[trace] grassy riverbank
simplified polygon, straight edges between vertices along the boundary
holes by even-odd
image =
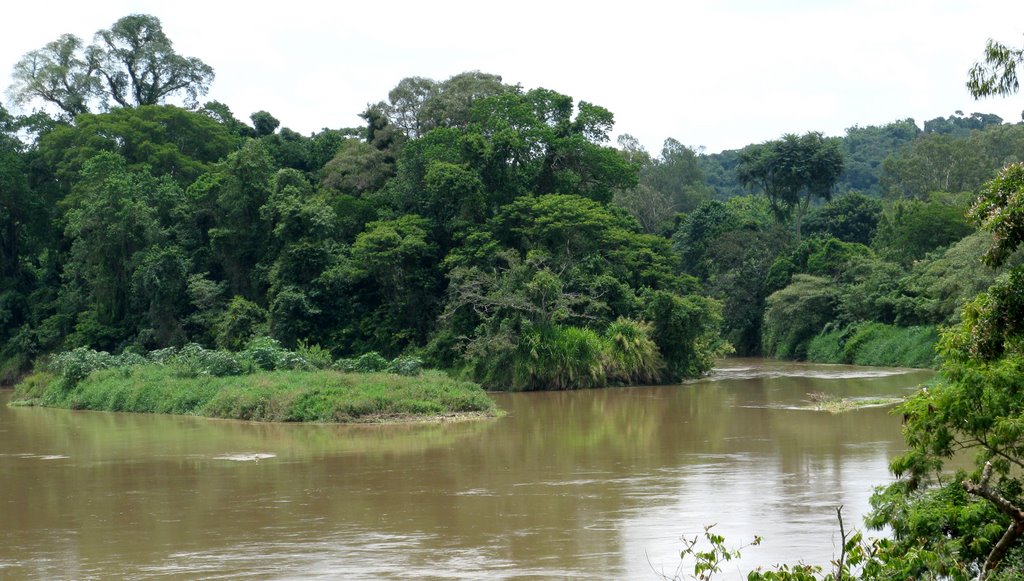
[[[12,405],[34,405],[87,410],[177,414],[262,421],[299,422],[367,422],[429,420],[448,417],[493,416],[499,413],[492,399],[475,383],[457,380],[440,371],[419,369],[421,364],[416,358],[399,358],[389,362],[373,352],[355,359],[332,360],[322,349],[309,347],[292,353],[268,338],[255,339],[243,352],[213,351],[191,344],[179,350],[167,349],[143,355],[127,353],[116,356],[83,348],[56,355],[41,370],[27,377],[16,386]]]
[[[142,365],[126,369],[110,369],[94,372],[70,389],[64,389],[58,375],[44,372],[29,376],[16,387],[13,403],[17,405],[40,405],[73,409],[151,413],[183,414],[248,420],[294,422],[363,422],[423,419],[469,414],[492,416],[498,413],[494,403],[477,384],[454,380],[442,372],[427,371],[413,378],[387,373],[353,373],[331,370],[301,371],[297,370],[267,371],[244,375],[180,377],[171,369],[158,365]]]
[[[861,323],[844,329],[821,334],[810,341],[807,351],[807,361],[826,363],[842,363],[869,366],[920,368],[932,368],[936,366],[935,346],[939,336],[934,326],[901,327],[876,323]]]

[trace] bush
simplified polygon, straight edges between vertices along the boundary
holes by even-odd
[[[361,355],[354,360],[354,371],[361,373],[370,373],[384,371],[388,366],[388,361],[377,352],[373,351]]]
[[[112,356],[106,351],[96,351],[82,346],[69,351],[60,353],[52,357],[47,368],[58,376],[63,390],[70,390],[92,372],[112,366],[113,360]]]
[[[387,366],[386,370],[387,372],[405,376],[418,376],[422,371],[424,363],[419,357],[409,356],[401,356],[392,360]]]
[[[172,366],[177,374],[183,377],[194,377],[204,375],[219,377],[243,374],[244,368],[238,356],[227,351],[215,350],[208,350],[197,344],[192,343],[185,346],[173,356],[168,356],[164,360]]]
[[[835,318],[837,298],[834,282],[828,278],[797,274],[788,286],[768,296],[762,331],[762,338],[765,354],[782,359],[806,359],[810,341],[820,333],[827,323]]]
[[[296,354],[308,363],[312,368],[319,369],[326,369],[332,367],[333,359],[329,350],[322,348],[319,344],[309,345],[303,339],[297,342]]]
[[[267,371],[279,370],[310,370],[315,367],[299,354],[290,351],[282,347],[278,341],[272,338],[264,336],[252,339],[240,354],[243,359],[252,363],[254,367]]]
[[[813,338],[808,345],[807,350],[807,359],[810,361],[824,363],[846,363],[843,345],[846,334],[843,330],[837,330],[823,333]]]
[[[506,370],[498,370],[503,375],[511,375],[513,389],[577,389],[603,386],[607,384],[607,378],[604,372],[605,343],[602,337],[590,329],[568,326],[550,325],[523,335],[513,358],[511,374]]]

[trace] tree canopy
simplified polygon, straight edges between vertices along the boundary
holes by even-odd
[[[160,20],[151,15],[133,14],[119,19],[110,28],[97,31],[93,44],[86,46],[83,40],[71,34],[66,34],[38,49],[25,54],[15,65],[12,75],[14,82],[8,89],[15,103],[26,104],[39,100],[54,105],[69,119],[98,108],[107,109],[112,101],[116,106],[129,107],[161,104],[171,97],[182,95],[185,108],[198,107],[198,98],[206,94],[214,77],[214,70],[196,57],[185,57],[174,51],[172,42],[164,32]]]
[[[824,138],[820,133],[813,132],[800,136],[788,134],[781,139],[754,146],[750,146],[741,152],[737,173],[739,180],[747,187],[765,194],[777,219],[781,221],[788,220],[795,214],[795,230],[798,240],[801,235],[802,221],[813,198],[831,199],[833,189],[843,169],[843,157],[837,140]]]

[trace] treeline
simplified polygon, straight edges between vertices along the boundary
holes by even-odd
[[[50,102],[60,113],[15,116],[0,108],[0,375],[11,380],[42,355],[78,348],[141,352],[191,343],[237,351],[255,336],[269,335],[291,349],[301,341],[343,357],[372,352],[421,356],[430,366],[456,370],[490,387],[532,389],[675,381],[707,372],[714,358],[728,352],[867,363],[929,365],[935,326],[956,322],[958,305],[993,280],[997,272],[978,265],[983,241],[964,217],[971,191],[1006,162],[1024,158],[1024,127],[981,114],[928,121],[922,132],[909,119],[882,127],[852,128],[843,139],[808,133],[709,157],[670,139],[656,158],[628,136],[608,146],[614,116],[599,106],[548,90],[506,85],[498,75],[470,71],[441,81],[411,76],[362,113],[365,125],[300,135],[263,110],[242,122],[221,102],[198,103],[214,74],[202,61],[177,55],[154,17],[133,14],[100,33],[92,47],[69,35],[26,55],[15,70],[11,91],[21,103]],[[155,91],[175,79],[191,110],[164,103],[176,93]],[[165,59],[136,80],[123,72],[148,58]],[[789,159],[785,176],[772,164]],[[904,354],[877,360],[867,353]]]
[[[9,380],[42,355],[84,347],[116,352],[193,344],[239,350],[252,338],[268,334],[289,348],[303,342],[329,350],[333,356],[416,354],[433,366],[458,370],[492,388],[568,388],[639,382],[670,382],[704,373],[728,347],[719,337],[720,304],[702,295],[696,280],[679,271],[669,240],[644,232],[632,217],[611,203],[614,193],[636,185],[638,168],[606,143],[614,119],[606,109],[545,89],[528,90],[503,84],[499,76],[470,72],[443,81],[405,79],[382,102],[364,111],[365,127],[324,130],[308,137],[285,128],[268,112],[253,113],[251,125],[236,119],[228,107],[215,101],[193,111],[164,103],[173,94],[152,95],[145,89],[180,78],[187,97],[204,94],[213,72],[198,60],[177,56],[155,17],[132,15],[99,32],[94,47],[68,36],[26,55],[15,72],[14,94],[23,102],[45,101],[58,106],[60,116],[0,114],[0,162],[3,287],[0,291],[0,357]],[[142,63],[151,67],[146,78],[118,74]],[[88,58],[101,49],[109,56],[98,70]]]
[[[1004,124],[996,115],[956,115],[926,122],[923,131],[910,119],[878,127],[851,128],[844,137],[826,139],[816,134],[794,136],[708,156],[669,139],[659,157],[653,157],[628,136],[619,140],[622,153],[640,167],[638,186],[616,193],[615,202],[632,213],[647,230],[671,239],[682,272],[698,278],[704,291],[724,303],[724,335],[739,354],[871,365],[935,366],[934,346],[939,327],[958,323],[960,306],[988,287],[1000,273],[1020,262],[1016,254],[996,269],[980,262],[990,236],[979,232],[966,215],[980,187],[1006,165],[1024,159],[1024,124]],[[819,161],[817,181],[825,180],[826,188],[814,185],[814,157],[839,152],[842,168]],[[774,174],[782,169],[803,178],[788,181]]]

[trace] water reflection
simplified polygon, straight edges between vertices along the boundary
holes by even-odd
[[[422,426],[307,426],[216,421],[198,418],[77,412],[0,407],[0,577],[92,578],[238,575],[255,577],[360,578],[389,576],[518,577],[654,578],[649,562],[673,571],[681,534],[694,534],[710,523],[738,543],[760,533],[767,542],[746,554],[761,563],[800,559],[826,563],[833,555],[834,506],[843,503],[850,522],[858,523],[872,486],[885,481],[887,460],[901,449],[898,420],[877,407],[836,415],[802,409],[811,390],[847,397],[888,396],[911,389],[929,373],[733,360],[714,377],[680,386],[498,395],[507,417],[498,420]]]

